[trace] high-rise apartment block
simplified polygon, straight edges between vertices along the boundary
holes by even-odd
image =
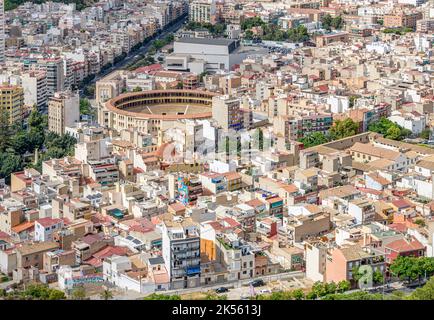
[[[8,86],[0,86],[0,113],[6,113],[9,119],[9,124],[16,124],[21,122],[23,118],[23,114],[24,98],[23,89],[18,86],[12,86],[6,85]]]
[[[70,126],[79,121],[80,117],[79,110],[79,94],[69,91],[62,92],[56,92],[53,97],[50,98],[48,104],[48,122],[49,130],[61,135],[65,133],[65,127]]]
[[[181,216],[171,216],[163,220],[162,231],[162,252],[169,278],[171,283],[172,289],[176,289],[199,286],[200,282],[201,265],[200,250],[200,232],[199,225],[194,222],[191,218],[185,218]]]
[[[47,59],[39,60],[37,64],[39,69],[46,72],[47,84],[47,93],[48,97],[53,96],[55,92],[63,91],[64,89],[65,76],[64,75],[64,64],[62,58],[57,58],[55,59]]]
[[[222,128],[226,131],[230,129],[237,130],[241,129],[243,127],[242,114],[240,110],[240,99],[227,95],[213,97],[212,102],[212,117],[218,124]]]
[[[203,0],[195,1],[191,3],[190,2],[189,20],[193,22],[205,23],[209,23],[213,24],[216,23],[216,5],[215,0],[209,0],[211,1]]]
[[[35,106],[40,109],[46,106],[47,102],[47,79],[45,71],[39,71],[35,70],[24,73],[21,77],[21,84],[23,88],[24,94],[24,102],[26,106]]]

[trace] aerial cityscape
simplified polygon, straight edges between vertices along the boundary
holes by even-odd
[[[434,0],[32,0],[0,0],[0,300],[434,300]]]

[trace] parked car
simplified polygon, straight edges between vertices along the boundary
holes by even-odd
[[[258,287],[266,285],[265,284],[263,280],[261,279],[257,279],[252,281],[248,284],[251,285],[254,287]]]
[[[260,294],[268,294],[273,292],[268,288],[264,288],[266,289],[262,289],[258,292],[260,292]]]
[[[225,287],[220,287],[214,290],[216,291],[214,292],[219,293],[224,293],[229,291],[229,289]]]

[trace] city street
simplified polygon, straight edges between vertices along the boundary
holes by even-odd
[[[186,16],[179,21],[174,24],[163,31],[152,40],[149,41],[137,50],[138,51],[131,52],[122,60],[118,62],[111,67],[105,70],[98,74],[95,78],[91,80],[89,84],[92,84],[104,77],[110,73],[118,69],[121,69],[131,63],[135,63],[141,59],[140,55],[144,55],[151,47],[154,40],[163,39],[167,36],[175,32],[182,27],[187,18]]]

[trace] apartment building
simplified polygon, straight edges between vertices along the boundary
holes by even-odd
[[[48,241],[47,242],[31,243],[25,243],[16,249],[17,255],[17,268],[40,267],[42,270],[43,264],[43,259],[44,253],[56,250],[59,246],[57,242]]]
[[[361,224],[365,224],[374,221],[375,215],[375,207],[373,202],[367,199],[356,199],[349,202],[348,213],[355,219],[356,223]]]
[[[47,79],[46,72],[42,71],[30,71],[21,75],[21,84],[23,88],[24,94],[24,105],[31,107],[36,106],[40,110],[47,106]]]
[[[356,283],[353,273],[355,269],[365,265],[371,267],[373,272],[378,271],[383,274],[385,271],[385,256],[380,252],[365,248],[357,244],[353,245],[347,245],[337,248],[332,249],[326,260],[326,272],[325,281],[329,282],[333,281],[336,283],[343,280],[350,281],[354,287]]]
[[[347,32],[337,32],[328,34],[321,35],[316,37],[315,40],[317,47],[323,47],[336,42],[348,42],[349,40],[349,33]]]
[[[80,120],[79,97],[78,92],[74,93],[70,91],[65,91],[63,92],[56,92],[53,97],[49,98],[48,105],[48,129],[60,135],[64,135],[66,127],[71,127]]]
[[[45,242],[43,241],[53,241],[53,234],[58,231],[62,229],[64,224],[62,219],[53,219],[49,217],[39,219],[35,221],[35,237],[34,235],[35,241]]]
[[[187,177],[178,177],[178,183],[177,187],[178,193],[178,200],[185,205],[188,204],[194,203],[197,199],[203,192],[202,184],[199,178]]]
[[[196,0],[191,2],[189,6],[189,21],[201,23],[208,23],[215,24],[217,19],[216,14],[216,0]]]
[[[296,141],[309,135],[316,132],[325,133],[330,129],[333,124],[333,114],[316,114],[314,115],[300,115],[292,117],[284,116],[279,116],[274,118],[273,125],[273,129],[275,134],[281,135],[285,138],[285,142],[288,143],[291,141]]]
[[[168,273],[172,289],[178,289],[192,287],[200,286],[201,261],[200,256],[200,232],[199,225],[194,222],[191,218],[184,218],[181,216],[174,216],[170,214],[163,218],[162,233],[162,255],[164,259],[166,269]]]
[[[14,124],[19,124],[23,121],[24,103],[24,93],[22,87],[16,86],[12,86],[6,85],[8,86],[0,86],[0,113],[5,113],[9,120],[9,124],[13,125]]]
[[[434,19],[420,19],[422,20],[418,20],[416,24],[416,31],[418,32],[429,33],[434,31]]]
[[[50,59],[44,59],[38,60],[36,65],[39,70],[45,71],[46,75],[47,87],[47,97],[51,97],[57,92],[64,90],[65,79],[64,68],[64,63],[62,58],[54,58]]]
[[[216,249],[216,260],[226,268],[228,275],[228,281],[247,279],[254,277],[255,273],[255,255],[248,244],[244,244],[234,233],[224,234],[225,235],[220,234],[216,235],[215,241]]]
[[[384,16],[384,21],[383,25],[386,27],[394,28],[395,27],[406,27],[415,29],[417,25],[417,21],[422,19],[423,17],[422,13],[420,12],[412,12],[408,13],[400,12],[401,13],[392,14],[388,14]]]
[[[240,111],[240,99],[227,95],[217,96],[213,97],[212,102],[212,115],[213,119],[217,121],[218,125],[223,128],[223,130],[227,131],[230,129],[236,130],[240,130],[243,126],[242,119],[243,119],[242,114]]]

